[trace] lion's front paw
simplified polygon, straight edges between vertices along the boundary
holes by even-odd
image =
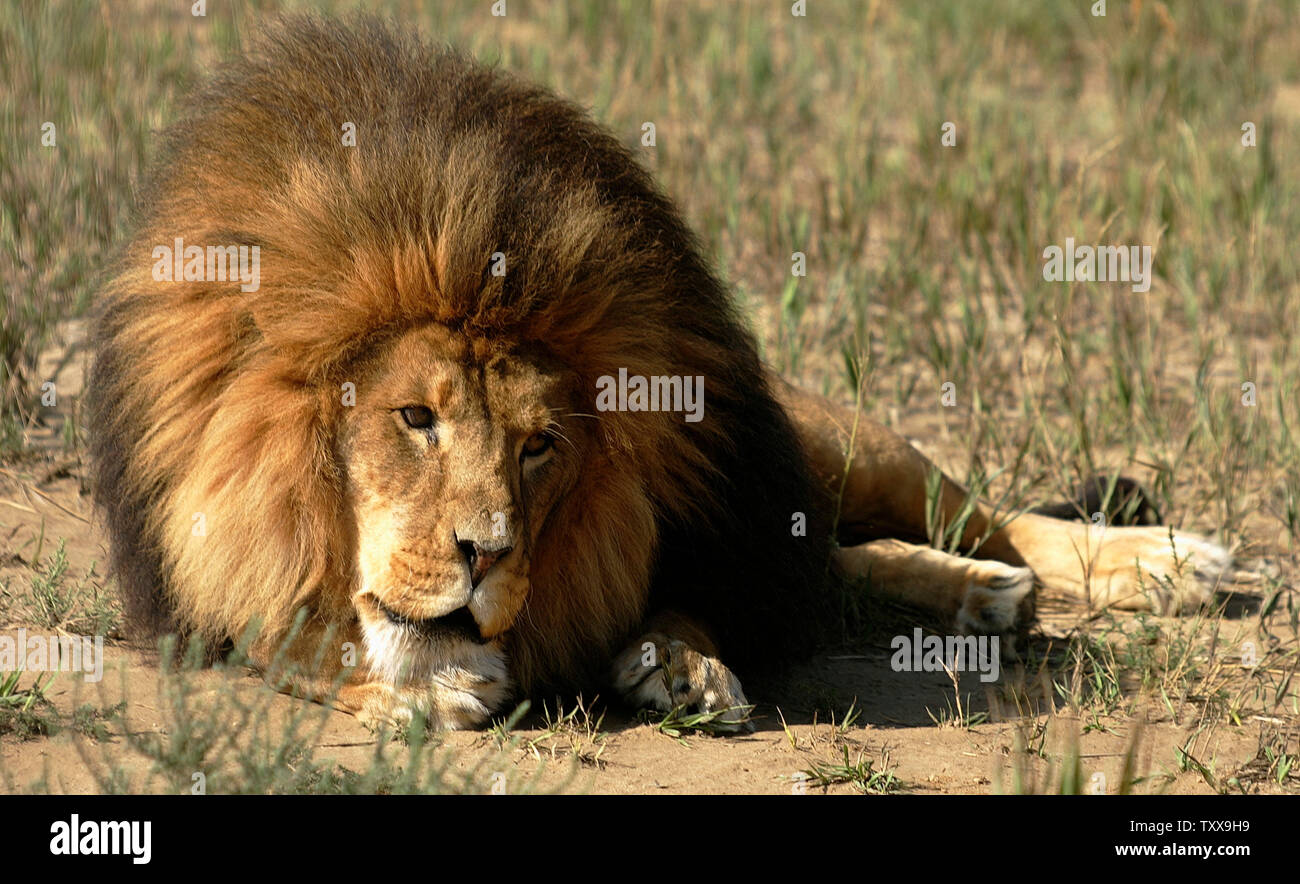
[[[340,704],[364,723],[375,727],[380,724],[405,726],[421,716],[431,728],[442,730],[468,729],[483,725],[510,695],[511,684],[504,655],[494,646],[483,646],[468,659],[435,670],[424,680],[396,685],[382,681],[373,681],[358,685],[345,686],[339,693]]]
[[[444,670],[434,675],[432,689],[428,692],[431,698],[429,719],[437,727],[448,730],[476,727],[485,723],[493,712],[498,710],[510,694],[511,686],[504,656],[498,655],[478,662],[474,669],[455,667]]]
[[[745,696],[738,678],[719,660],[696,651],[684,642],[659,633],[649,633],[628,647],[614,661],[614,686],[626,701],[641,708],[651,708],[664,712],[680,707],[703,713],[719,713],[712,723],[716,730],[733,732],[754,730],[747,713],[752,709]]]

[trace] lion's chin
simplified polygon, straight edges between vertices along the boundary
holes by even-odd
[[[468,606],[463,606],[448,614],[430,618],[414,618],[392,609],[377,600],[375,604],[379,612],[393,625],[408,631],[431,642],[461,640],[482,644],[485,640],[481,633],[475,618]]]
[[[373,677],[398,685],[425,684],[453,678],[459,685],[498,682],[506,677],[503,652],[499,642],[483,639],[473,624],[473,618],[466,609],[433,621],[412,621],[399,616],[391,617],[382,610],[360,611],[366,662]]]

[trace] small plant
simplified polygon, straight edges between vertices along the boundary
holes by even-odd
[[[750,722],[749,714],[754,709],[752,705],[747,706],[727,707],[707,712],[690,711],[684,706],[676,706],[657,720],[653,711],[643,710],[639,713],[639,719],[643,722],[651,725],[660,732],[677,740],[684,745],[689,745],[685,739],[685,735],[692,731],[713,735],[734,732],[738,726]]]
[[[44,693],[55,677],[52,673],[42,684],[39,674],[29,688],[19,690],[18,685],[22,672],[16,671],[0,676],[0,735],[12,733],[20,740],[52,735],[58,731],[57,719],[52,715],[52,707]]]
[[[971,712],[969,694],[964,701],[960,689],[960,671],[944,662],[944,669],[953,685],[953,700],[945,700],[945,707],[936,714],[927,707],[926,712],[937,727],[967,729],[986,722],[988,718],[987,712]]]
[[[105,721],[119,717],[125,712],[126,704],[122,702],[114,706],[97,708],[89,703],[83,704],[74,710],[70,724],[72,730],[97,742],[108,740],[110,733]]]
[[[1184,772],[1192,771],[1198,774],[1210,788],[1217,792],[1226,792],[1226,783],[1221,783],[1215,769],[1216,765],[1213,758],[1208,764],[1203,762],[1193,754],[1194,744],[1202,731],[1198,730],[1188,737],[1182,746],[1176,746],[1174,750],[1176,757],[1179,771]]]
[[[71,580],[65,540],[61,539],[57,547],[41,566],[36,566],[26,592],[15,592],[8,580],[0,592],[15,618],[42,628],[57,629],[70,633],[107,636],[116,633],[120,619],[120,605],[112,593],[105,591],[96,573],[96,563],[92,562],[84,578],[78,581]]]
[[[558,698],[554,714],[543,704],[544,734],[529,741],[527,748],[539,760],[543,751],[547,752],[552,760],[566,753],[584,765],[600,768],[601,756],[606,748],[607,735],[601,729],[604,719],[604,712],[594,716],[592,709],[598,697],[588,706],[579,695],[574,707],[566,713]]]
[[[842,759],[834,762],[814,762],[812,766],[804,771],[810,782],[824,787],[842,783],[849,783],[865,794],[885,794],[896,791],[900,784],[894,772],[896,768],[890,766],[888,750],[883,751],[880,768],[876,767],[875,760],[867,757],[865,747],[859,750],[856,757],[851,757],[849,746],[842,745]]]
[[[1265,746],[1264,751],[1269,763],[1269,769],[1275,780],[1279,785],[1283,785],[1294,769],[1297,759],[1296,755],[1288,753],[1284,741],[1281,745]]]
[[[601,757],[605,750],[608,735],[601,730],[604,719],[604,711],[597,715],[593,711],[597,698],[587,705],[580,695],[571,710],[565,711],[562,701],[557,698],[554,712],[544,703],[542,712],[543,724],[542,732],[534,737],[525,737],[514,732],[514,728],[531,706],[531,702],[525,699],[509,718],[495,720],[489,730],[489,734],[499,749],[519,748],[540,762],[544,757],[554,760],[564,757],[573,758],[582,765],[601,768]]]
[[[856,708],[856,697],[845,712],[840,722],[836,724],[833,717],[831,723],[834,730],[836,739],[843,739],[847,737],[851,729],[861,715],[861,710]]]

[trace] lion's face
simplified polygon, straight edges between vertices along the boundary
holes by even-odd
[[[439,325],[411,330],[386,344],[360,368],[355,406],[345,408],[338,446],[355,533],[356,590],[352,598],[364,632],[371,668],[411,678],[474,654],[476,645],[496,644],[521,613],[530,589],[530,555],[555,504],[574,483],[587,440],[580,426],[571,426],[573,378],[542,358],[502,354]]]

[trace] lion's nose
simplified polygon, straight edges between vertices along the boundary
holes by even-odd
[[[507,545],[501,545],[494,547],[485,547],[474,541],[458,540],[457,544],[470,569],[472,587],[476,588],[489,570],[496,562],[510,553],[514,547]]]

